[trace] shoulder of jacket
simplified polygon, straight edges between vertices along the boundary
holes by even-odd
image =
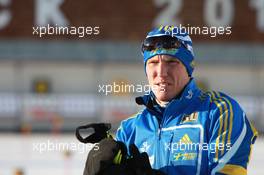
[[[143,114],[141,113],[145,110],[142,110],[138,112],[129,116],[129,117],[121,121],[121,123],[118,129],[116,130],[118,131],[120,130],[121,132],[121,130],[125,132],[130,132],[135,128],[136,124],[135,124],[138,117],[139,117]]]
[[[212,109],[229,110],[234,110],[234,109],[238,110],[242,110],[240,106],[236,100],[235,100],[231,97],[222,92],[214,91],[206,91],[208,92],[204,92],[209,96],[210,104],[210,108]]]
[[[122,121],[121,123],[123,124],[127,124],[133,122],[140,116],[141,116],[144,111],[145,110],[140,110],[140,111],[136,113],[131,115],[127,118]]]

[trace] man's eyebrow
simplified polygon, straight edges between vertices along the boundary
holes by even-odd
[[[167,58],[166,58],[163,60],[170,62],[175,62],[180,61],[178,59],[171,57]]]
[[[146,62],[158,61],[160,60],[153,58],[151,59],[150,59]]]

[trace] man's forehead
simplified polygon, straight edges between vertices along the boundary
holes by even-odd
[[[177,61],[175,60],[180,61],[179,59],[170,55],[157,55],[153,57],[148,60],[156,60],[171,61]]]

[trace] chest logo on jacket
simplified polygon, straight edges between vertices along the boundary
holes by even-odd
[[[197,144],[193,142],[187,133],[183,135],[178,142],[177,145],[176,153],[173,154],[173,161],[176,161],[181,164],[184,164],[184,161],[194,161],[197,157]],[[174,149],[172,150],[174,151],[176,147],[173,144]]]
[[[189,122],[196,122],[198,118],[198,112],[195,112],[189,115],[185,114],[184,114],[180,123],[183,124]]]

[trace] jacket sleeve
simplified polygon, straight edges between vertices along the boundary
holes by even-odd
[[[209,140],[210,150],[208,152],[209,166],[211,175],[247,175],[247,167],[250,157],[251,150],[257,136],[257,131],[253,126],[248,120],[245,114],[242,110],[238,103],[232,99],[226,96],[220,96],[212,100],[212,108],[210,112],[210,131]]]
[[[117,141],[121,141],[122,142],[126,144],[124,145],[126,145],[128,149],[129,147],[129,145],[133,143],[134,143],[134,138],[133,133],[135,129],[135,120],[137,116],[137,114],[134,115],[122,121],[118,129],[117,129],[115,138]]]
[[[115,138],[118,142],[119,141],[126,143],[126,139],[127,141],[126,137],[126,133],[124,128],[125,128],[124,124],[125,126],[124,122],[121,122],[121,123],[116,132],[116,134]]]

